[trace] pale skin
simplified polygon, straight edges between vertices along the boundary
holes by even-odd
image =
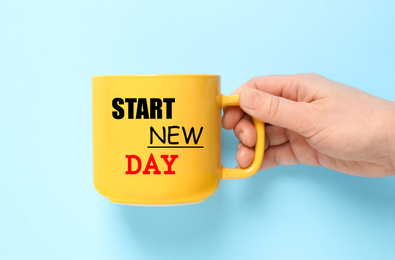
[[[382,177],[395,175],[395,102],[379,98],[355,88],[328,79],[316,74],[299,74],[295,75],[277,75],[256,77],[251,79],[238,88],[233,94],[239,95],[240,107],[230,107],[225,110],[222,123],[224,128],[233,129],[240,142],[237,148],[237,161],[240,167],[244,168],[250,165],[254,157],[254,152],[253,148],[256,142],[256,132],[251,121],[251,116],[265,122],[266,137],[265,152],[261,169],[265,170],[280,165],[304,164],[314,166],[321,166],[351,175],[371,177]]]

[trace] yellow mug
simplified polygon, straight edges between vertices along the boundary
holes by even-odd
[[[253,162],[247,169],[234,169],[224,168],[221,163],[221,109],[226,106],[238,106],[238,96],[223,96],[220,92],[220,77],[216,75],[207,75],[182,74],[178,75],[136,75],[114,76],[93,76],[92,81],[93,149],[93,158],[94,184],[98,192],[107,197],[111,202],[136,205],[164,205],[193,203],[203,201],[216,191],[221,179],[236,179],[250,177],[258,171],[263,159],[265,134],[263,122],[253,119],[257,134],[257,142],[255,146],[255,157]]]

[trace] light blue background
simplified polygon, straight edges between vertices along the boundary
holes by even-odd
[[[251,77],[260,75],[314,72],[391,100],[395,100],[395,5],[393,1],[307,1],[62,1],[0,1],[0,109],[1,117],[0,140],[0,259],[395,259],[395,177],[379,179],[353,177],[318,167],[296,166],[281,167],[262,172],[249,179],[224,181],[216,194],[203,203],[188,206],[155,208],[122,206],[111,203],[95,191],[92,179],[91,100],[91,76],[105,74],[189,73],[214,73],[222,75],[222,92],[228,94]],[[235,166],[236,141],[231,131],[223,131],[223,153],[225,166]]]

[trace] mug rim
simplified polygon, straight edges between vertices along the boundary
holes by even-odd
[[[96,75],[92,77],[94,78],[103,77],[107,78],[118,77],[128,77],[133,78],[133,77],[137,78],[148,77],[202,77],[200,78],[209,77],[218,77],[219,79],[220,75],[218,74],[130,74],[131,75],[127,74],[123,75]]]

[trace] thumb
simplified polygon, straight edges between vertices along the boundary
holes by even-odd
[[[247,88],[240,93],[239,100],[240,106],[246,113],[259,120],[274,125],[286,128],[296,132],[302,135],[307,132],[313,122],[312,115],[309,103],[301,102],[297,102],[261,91],[251,88]]]

